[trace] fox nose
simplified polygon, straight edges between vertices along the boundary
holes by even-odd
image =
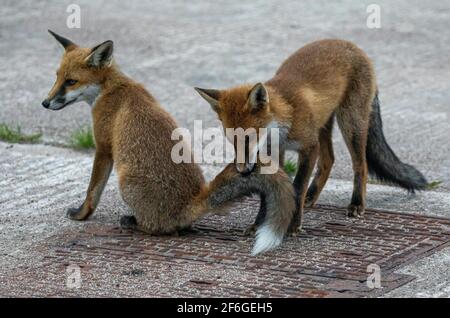
[[[46,99],[42,102],[42,106],[48,109],[50,105],[50,101],[47,99]]]
[[[253,172],[256,165],[253,163],[247,163],[243,164],[236,164],[238,172],[243,176],[247,176],[251,174]]]

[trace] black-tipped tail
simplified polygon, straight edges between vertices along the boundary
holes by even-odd
[[[379,101],[377,92],[372,104],[372,113],[371,113],[369,130],[366,153],[369,173],[374,176],[379,180],[383,182],[396,185],[406,189],[411,192],[418,190],[424,190],[428,183],[423,174],[414,167],[400,161],[388,144],[383,133]]]

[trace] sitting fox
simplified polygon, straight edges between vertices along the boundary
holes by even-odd
[[[280,159],[282,163],[284,150],[293,150],[299,152],[298,171],[293,183],[296,191],[298,205],[291,228],[294,232],[300,229],[304,204],[312,206],[317,200],[329,176],[334,160],[332,141],[333,122],[336,118],[351,156],[354,174],[354,187],[350,205],[348,207],[348,216],[355,217],[363,215],[365,208],[366,185],[368,172],[385,182],[397,185],[411,191],[424,189],[428,182],[417,169],[400,161],[387,143],[383,134],[378,95],[373,65],[365,53],[354,44],[343,40],[322,40],[307,45],[296,52],[283,63],[273,78],[263,84],[245,85],[225,90],[195,88],[217,113],[225,128],[231,127],[254,128],[275,127],[279,128],[280,144]],[[247,174],[255,167],[250,161],[237,169]],[[308,189],[309,180],[318,158],[317,173]],[[258,152],[257,147],[249,150],[249,152]]]
[[[210,184],[205,184],[199,165],[192,163],[175,164],[171,157],[171,151],[176,141],[171,140],[171,134],[177,126],[174,120],[142,86],[120,72],[113,59],[113,41],[107,41],[92,48],[81,48],[69,40],[49,31],[65,49],[55,84],[42,104],[47,109],[58,110],[77,102],[84,101],[92,105],[93,131],[96,147],[95,157],[90,182],[85,200],[79,208],[70,208],[67,213],[68,217],[75,220],[85,220],[95,211],[114,164],[118,175],[121,196],[132,209],[135,216],[123,216],[120,222],[123,227],[134,228],[152,234],[169,234],[190,226],[195,220],[209,212],[223,211],[229,201],[253,193],[259,193],[263,199],[259,213],[267,216],[257,231],[257,238],[252,253],[256,254],[264,252],[281,244],[295,209],[295,193],[287,175],[281,170],[271,176],[257,173],[245,177],[238,173],[232,163],[226,167]]]

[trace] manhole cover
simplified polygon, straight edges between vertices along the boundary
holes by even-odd
[[[249,199],[239,205],[240,209],[251,213],[234,212],[228,217],[209,217],[196,225],[197,233],[176,237],[152,237],[141,234],[122,231],[118,228],[99,224],[87,224],[82,232],[66,232],[47,240],[46,244],[36,244],[34,250],[39,256],[35,265],[18,268],[1,279],[1,294],[20,296],[137,296],[164,297],[168,296],[199,297],[369,297],[379,296],[410,281],[415,277],[393,273],[399,267],[435,252],[450,243],[450,220],[398,213],[368,210],[364,219],[348,219],[343,209],[322,206],[308,211],[305,217],[305,230],[299,237],[287,239],[283,246],[275,251],[256,258],[248,255],[255,238],[243,236],[243,230],[252,222],[257,204],[254,199]],[[368,266],[378,266],[381,271],[381,288],[370,289],[367,285]],[[72,272],[67,270],[68,266],[80,268],[80,286],[66,285]]]

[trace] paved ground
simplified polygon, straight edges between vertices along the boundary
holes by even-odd
[[[107,39],[115,40],[116,60],[126,73],[143,83],[177,119],[181,126],[192,127],[193,120],[200,119],[208,126],[219,126],[215,115],[192,88],[194,86],[223,88],[243,83],[269,79],[287,56],[308,42],[324,38],[337,37],[353,41],[367,51],[374,61],[378,77],[382,110],[387,138],[401,158],[420,167],[429,179],[443,180],[446,189],[450,188],[450,144],[447,139],[450,128],[449,86],[450,60],[448,52],[450,45],[450,9],[447,1],[376,1],[382,8],[382,29],[367,29],[366,24],[366,8],[370,1],[286,1],[282,4],[278,1],[190,1],[188,6],[185,1],[76,1],[82,12],[81,29],[66,29],[67,5],[75,1],[6,1],[0,10],[0,94],[1,98],[0,119],[9,123],[19,123],[28,131],[44,131],[45,141],[66,142],[68,135],[78,126],[89,122],[89,108],[85,105],[75,105],[60,112],[45,111],[40,104],[52,86],[61,53],[60,47],[47,32],[48,27],[83,45],[92,46]],[[347,152],[341,141],[340,134],[336,133],[338,158],[333,177],[348,179],[351,174]]]
[[[351,220],[345,216],[345,210],[322,208],[307,212],[305,220],[307,225],[301,237],[288,239],[279,250],[257,257],[250,257],[249,252],[253,238],[241,235],[257,211],[258,201],[248,200],[240,203],[229,220],[213,216],[197,223],[198,233],[174,238],[149,236],[123,231],[114,226],[86,224],[82,230],[63,231],[40,244],[33,244],[33,261],[19,264],[8,264],[5,269],[8,275],[0,275],[1,291],[7,295],[24,296],[78,296],[201,297],[370,297],[382,295],[415,279],[412,275],[395,272],[400,266],[450,245],[450,219],[434,219],[409,215],[368,211],[364,220]],[[380,266],[380,288],[370,288],[367,283],[369,266]],[[67,284],[69,266],[80,268],[81,279],[79,289]],[[442,292],[448,292],[448,286],[441,286]]]
[[[26,132],[43,131],[46,144],[62,145],[76,127],[91,122],[87,105],[74,105],[60,112],[45,111],[39,104],[52,85],[61,50],[45,30],[50,28],[65,35],[82,44],[93,45],[109,38],[116,43],[116,59],[125,72],[145,84],[182,126],[191,127],[193,120],[202,119],[205,126],[219,126],[215,116],[206,104],[192,89],[193,85],[222,88],[244,82],[268,79],[285,57],[308,41],[328,37],[338,37],[354,41],[369,53],[374,60],[378,76],[386,135],[391,145],[402,159],[419,167],[430,180],[441,180],[444,184],[436,190],[411,196],[398,189],[377,185],[369,185],[368,206],[377,209],[409,212],[426,216],[450,217],[450,193],[449,90],[450,7],[443,1],[377,1],[382,7],[382,29],[372,31],[366,27],[366,2],[344,1],[332,4],[327,1],[257,1],[189,2],[189,7],[182,1],[115,1],[101,2],[77,1],[82,10],[82,29],[69,31],[65,26],[66,8],[71,1],[5,1],[0,10],[0,122],[20,124]],[[46,282],[52,274],[60,285],[50,284],[45,291],[63,294],[65,274],[58,265],[65,256],[56,251],[75,236],[83,245],[97,242],[96,236],[103,231],[115,239],[115,225],[127,209],[119,198],[114,177],[110,182],[97,214],[87,223],[74,223],[64,218],[64,208],[80,203],[87,185],[92,155],[46,145],[8,145],[0,142],[0,170],[2,190],[0,194],[0,277],[2,284],[0,296],[31,295],[38,285],[28,290],[19,284],[21,279],[36,277],[36,282]],[[409,260],[390,270],[389,275],[406,278],[401,283],[412,281],[385,294],[389,296],[450,296],[450,277],[447,269],[450,263],[450,248],[440,245],[441,250],[432,255],[424,252],[414,254],[417,261]],[[347,205],[351,191],[349,159],[340,135],[335,133],[337,162],[320,202],[342,207]],[[234,214],[223,222],[233,229],[239,229],[247,221],[246,210],[252,202],[239,205]],[[160,271],[166,276],[156,281],[149,270],[142,275],[140,267],[131,276],[146,277],[141,286],[158,288],[158,282],[169,282],[170,272],[167,268]],[[45,255],[59,259],[50,270],[34,277],[19,273],[39,269],[51,259],[44,259]],[[75,244],[73,248],[65,246],[68,260],[90,252]],[[245,280],[240,271],[224,267],[234,281]],[[185,275],[179,284],[205,279],[206,275]],[[207,177],[212,179],[219,167],[204,166]],[[252,240],[247,237],[240,251],[245,252]],[[129,295],[125,286],[113,295]],[[200,285],[208,289],[208,284],[194,283],[193,291]],[[385,259],[395,260],[394,256],[384,255]],[[220,243],[227,250],[227,240]],[[131,277],[128,288],[134,288]],[[157,292],[148,295],[165,295]],[[118,264],[113,271],[120,271]]]
[[[251,198],[237,203],[228,217],[211,217],[196,224],[199,234],[175,238],[160,238],[120,232],[117,228],[119,217],[129,211],[120,199],[114,175],[110,181],[96,214],[88,222],[74,222],[65,218],[65,208],[79,204],[83,199],[90,172],[91,155],[45,145],[12,145],[0,143],[1,156],[0,168],[2,192],[0,196],[0,269],[0,296],[260,296],[316,297],[337,296],[355,297],[366,296],[449,296],[450,226],[448,216],[450,201],[447,193],[437,192],[408,196],[402,191],[380,185],[369,185],[369,205],[373,207],[414,212],[415,216],[369,211],[364,220],[349,220],[342,209],[315,209],[306,215],[305,232],[299,239],[289,239],[278,251],[256,258],[248,257],[253,238],[242,236],[243,229],[251,223],[258,206],[257,200]],[[346,206],[351,188],[351,182],[332,180],[321,197],[320,205]],[[382,289],[369,290],[366,285],[367,267],[370,263],[380,265]],[[76,265],[81,267],[82,287],[78,289],[67,288],[67,266]],[[220,167],[204,166],[205,174],[209,180],[219,171]]]

